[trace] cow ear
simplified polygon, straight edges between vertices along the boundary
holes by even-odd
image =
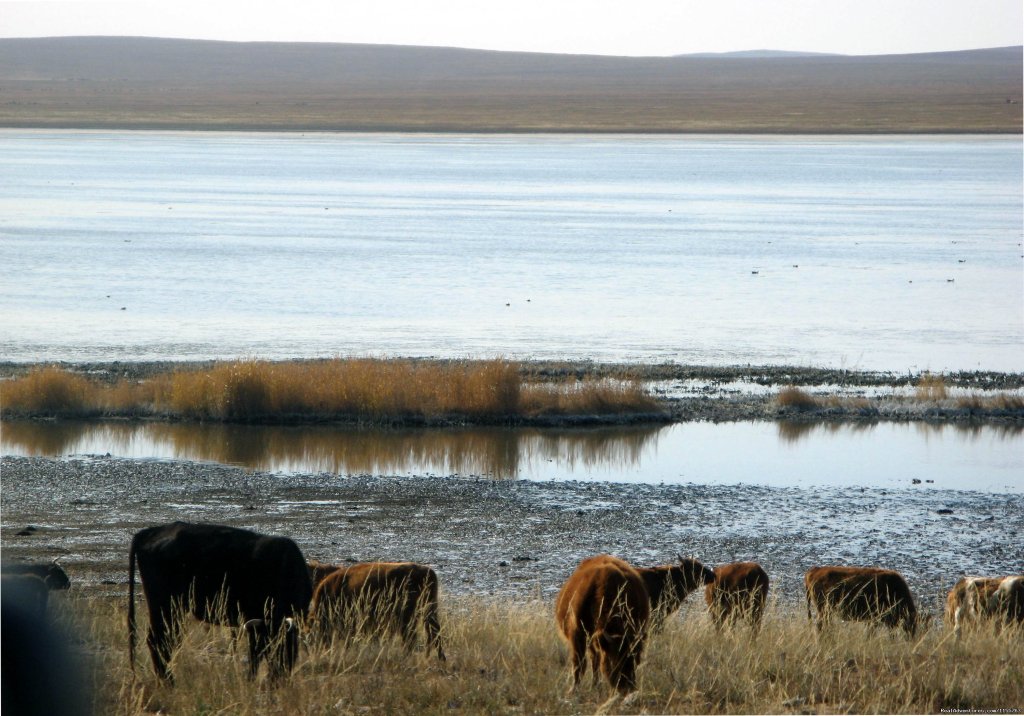
[[[680,564],[685,564],[686,560],[684,558],[681,554],[677,553],[677,557]]]

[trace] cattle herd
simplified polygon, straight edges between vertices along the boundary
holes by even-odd
[[[439,581],[431,567],[409,562],[374,562],[340,566],[306,560],[293,540],[225,526],[176,522],[142,529],[133,538],[129,552],[129,591],[128,620],[130,661],[135,668],[135,571],[137,566],[149,613],[148,646],[156,674],[171,681],[168,663],[181,635],[181,614],[189,613],[207,623],[241,627],[248,638],[250,677],[256,677],[261,660],[267,659],[272,679],[288,675],[297,660],[301,627],[317,640],[347,639],[357,634],[397,634],[412,649],[421,624],[428,648],[445,661],[438,615]],[[689,593],[702,587],[712,621],[719,630],[743,621],[757,634],[767,599],[770,577],[756,562],[737,562],[710,569],[694,559],[679,557],[676,564],[640,568],[607,554],[585,558],[560,588],[555,605],[556,626],[569,648],[573,690],[577,687],[589,664],[622,697],[636,689],[636,674],[647,638],[681,605]],[[906,581],[896,571],[871,567],[822,566],[809,569],[804,576],[808,617],[820,631],[835,619],[869,621],[913,635],[927,619],[919,616]],[[1006,625],[1024,626],[1024,575],[960,578],[949,592],[945,610],[946,625],[959,637],[963,630],[984,621],[1000,629]],[[16,596],[45,613],[48,590],[67,589],[71,583],[59,564],[3,566],[3,597]]]

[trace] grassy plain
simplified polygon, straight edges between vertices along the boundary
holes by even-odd
[[[241,43],[110,37],[0,39],[0,127],[248,130],[444,132],[838,133],[979,132],[1022,133],[1022,64],[1020,47],[899,56],[717,57],[604,57],[413,47],[329,44]]]
[[[606,684],[592,685],[587,677],[577,695],[566,695],[569,682],[565,648],[556,634],[550,603],[442,597],[442,629],[449,660],[442,664],[422,649],[408,654],[397,641],[362,641],[326,646],[304,645],[293,678],[276,687],[267,682],[265,669],[255,685],[245,679],[245,641],[235,641],[233,630],[191,623],[173,663],[178,686],[164,686],[153,676],[145,648],[141,648],[135,677],[127,656],[125,599],[73,596],[53,600],[62,621],[76,633],[87,662],[96,713],[138,715],[158,713],[311,714],[421,713],[426,714],[567,714],[596,712],[611,694]],[[1024,643],[1019,632],[974,632],[959,642],[938,626],[911,640],[860,624],[841,624],[823,638],[817,638],[801,610],[773,607],[757,640],[744,628],[719,634],[713,629],[698,595],[691,595],[688,614],[670,620],[663,632],[651,636],[640,672],[640,697],[613,710],[625,713],[937,713],[944,709],[1020,708],[1024,701]]]

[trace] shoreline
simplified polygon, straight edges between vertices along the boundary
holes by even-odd
[[[659,412],[642,411],[602,415],[574,414],[477,418],[456,414],[436,416],[408,416],[381,421],[388,427],[455,427],[473,425],[569,428],[658,423],[764,421],[804,423],[833,423],[920,422],[1024,426],[1024,373],[985,371],[959,371],[946,374],[904,373],[790,366],[702,366],[667,363],[601,363],[590,361],[523,361],[517,361],[523,382],[549,384],[584,378],[636,381],[645,387],[663,409]],[[209,369],[227,361],[192,361],[0,363],[0,380],[17,377],[39,367],[54,366],[109,385],[121,381],[141,382],[161,374]],[[246,422],[289,425],[314,424],[354,425],[366,422],[342,416],[277,415]],[[98,415],[83,416],[87,420],[153,420],[169,422],[195,422],[168,415]],[[939,391],[917,396],[923,379],[939,381]],[[4,421],[55,419],[45,414],[4,416]],[[780,399],[780,390],[794,388],[799,400],[791,403]],[[445,364],[453,361],[430,358],[401,358],[414,363]],[[286,362],[316,364],[334,359],[296,359]]]
[[[870,129],[851,127],[706,127],[684,128],[646,127],[602,127],[580,126],[531,128],[519,126],[469,127],[442,125],[431,126],[378,124],[366,125],[334,125],[290,123],[275,124],[198,122],[182,123],[101,121],[77,122],[0,121],[0,130],[30,130],[176,132],[193,132],[313,134],[462,135],[500,135],[526,136],[549,135],[563,136],[572,135],[599,136],[632,135],[645,136],[736,136],[740,137],[761,136],[793,137],[806,136],[880,137],[885,136],[958,136],[1015,137],[1024,135],[1024,127],[1012,128],[938,127],[925,128],[897,127]]]

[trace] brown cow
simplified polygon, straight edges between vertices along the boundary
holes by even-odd
[[[986,620],[993,622],[997,630],[1005,624],[1024,623],[1024,576],[1018,575],[999,577],[984,577],[970,576],[959,579],[947,596],[945,615],[947,626],[952,627],[958,635],[968,625]]]
[[[745,619],[755,631],[759,628],[767,599],[769,587],[769,576],[757,562],[736,562],[719,566],[714,569],[714,582],[707,585],[705,589],[705,598],[711,617],[717,628],[732,624],[738,619]]]
[[[342,568],[341,566],[332,564],[324,563],[317,560],[307,560],[307,566],[309,574],[314,590],[324,578]]]
[[[635,568],[643,580],[649,596],[651,608],[650,624],[652,628],[658,629],[670,615],[679,609],[688,594],[703,585],[712,583],[715,578],[715,573],[695,559],[690,559],[679,556],[678,563],[653,567],[639,567]]]
[[[824,566],[812,568],[805,573],[808,617],[812,621],[811,607],[813,603],[818,617],[817,627],[819,631],[835,616],[848,620],[876,621],[890,628],[901,627],[911,636],[915,633],[918,622],[917,613],[909,588],[901,575],[893,570],[869,567]]]
[[[561,588],[556,601],[556,619],[561,635],[569,645],[574,691],[585,671],[588,653],[596,679],[599,670],[620,695],[628,694],[636,689],[636,669],[641,660],[650,614],[650,599],[640,573],[625,561],[605,554],[584,559]]]
[[[337,568],[326,575],[315,589],[310,609],[310,619],[318,626],[321,638],[328,638],[334,632],[347,639],[357,632],[379,634],[387,632],[399,633],[409,648],[415,643],[418,621],[423,623],[428,646],[435,649],[440,660],[446,659],[442,646],[438,616],[438,579],[434,570],[427,566],[410,562],[368,562]]]

